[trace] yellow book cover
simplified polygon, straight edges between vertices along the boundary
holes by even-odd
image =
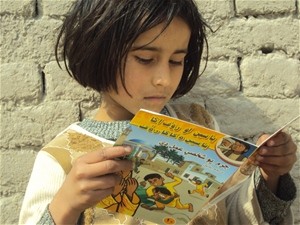
[[[136,218],[159,224],[186,224],[201,210],[224,184],[238,169],[257,148],[257,146],[247,142],[208,128],[164,115],[145,110],[140,110],[131,121],[129,126],[116,141],[115,145],[128,145],[132,147],[133,151],[129,157],[133,161],[135,166],[128,180],[128,173],[124,179],[124,183],[123,188],[120,192],[124,198],[124,205],[131,205],[136,207],[129,207],[123,210],[123,212]],[[130,200],[134,201],[134,204],[128,204]],[[118,195],[120,202],[122,197]]]

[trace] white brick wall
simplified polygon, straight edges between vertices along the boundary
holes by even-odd
[[[292,117],[299,114],[300,74],[299,0],[197,0],[204,16],[215,32],[209,32],[209,62],[206,70],[191,93],[186,96],[185,101],[202,101],[215,116],[224,132],[254,141],[259,132],[272,132]],[[0,48],[1,114],[0,169],[1,173],[0,192],[0,224],[16,224],[22,199],[36,153],[41,146],[53,138],[55,134],[79,118],[92,115],[99,101],[99,96],[94,92],[83,88],[57,67],[54,56],[54,45],[58,27],[63,16],[73,0],[0,0]],[[300,147],[299,120],[288,130]],[[300,224],[300,202],[298,197],[293,206],[296,220],[296,224]],[[300,178],[299,159],[292,173],[299,190]]]

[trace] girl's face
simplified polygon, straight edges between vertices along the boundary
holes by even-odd
[[[111,91],[103,93],[103,100],[95,119],[105,121],[126,120],[131,119],[136,112],[142,108],[156,112],[160,112],[166,103],[169,101],[176,90],[182,77],[184,65],[184,59],[187,53],[190,36],[191,32],[189,26],[180,18],[176,17],[162,34],[163,23],[141,34],[134,43],[131,50],[128,55],[125,70],[125,85],[130,95],[126,91],[122,85],[119,77],[117,81],[118,87],[118,93]]]

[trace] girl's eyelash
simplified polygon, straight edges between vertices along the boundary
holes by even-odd
[[[151,58],[144,58],[137,56],[135,56],[136,60],[141,63],[144,64],[148,64],[152,62],[154,60]],[[169,63],[173,65],[183,65],[183,61],[178,61],[170,60]]]
[[[147,59],[149,58],[143,58],[136,56],[135,55],[136,60],[140,62],[141,63],[146,64],[152,62],[152,59],[151,58]]]
[[[174,65],[182,65],[183,63],[183,61],[178,61],[170,60],[169,62]]]

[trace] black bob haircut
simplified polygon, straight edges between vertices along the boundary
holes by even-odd
[[[124,72],[126,58],[134,42],[140,34],[148,30],[161,23],[165,23],[165,28],[169,25],[174,17],[180,17],[187,23],[191,30],[191,35],[188,47],[188,52],[185,58],[183,74],[179,85],[172,98],[176,98],[182,96],[191,90],[199,76],[200,63],[204,47],[208,47],[205,31],[207,26],[198,10],[197,6],[193,0],[77,0],[70,11],[66,16],[59,33],[55,49],[56,59],[58,63],[61,55],[68,73],[83,86],[92,88],[100,93],[111,90],[117,91],[116,76],[120,74],[122,83],[126,91]]]

